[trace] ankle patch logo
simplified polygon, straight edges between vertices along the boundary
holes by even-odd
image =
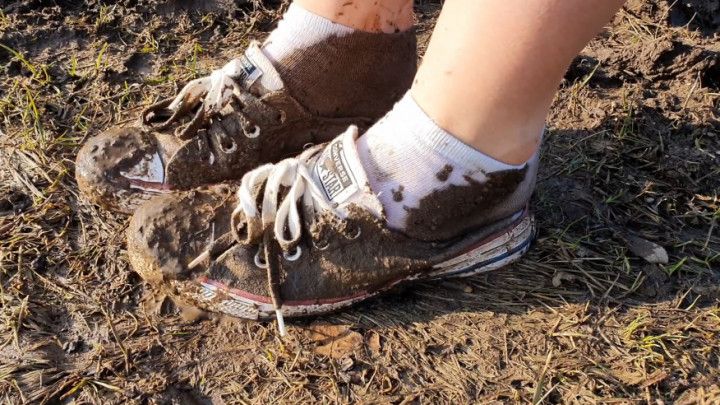
[[[323,153],[323,155],[316,164],[314,169],[315,175],[320,182],[327,197],[330,201],[340,204],[347,200],[358,191],[357,183],[355,180],[347,160],[343,143],[343,136],[332,142]]]
[[[244,83],[246,87],[250,87],[258,80],[263,73],[261,69],[247,56],[249,55],[244,55],[239,59],[241,70],[239,76],[239,80]]]

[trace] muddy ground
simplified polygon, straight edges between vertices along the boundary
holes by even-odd
[[[480,403],[720,403],[720,137],[720,40],[720,2],[716,0],[631,1],[604,33],[591,43],[571,65],[554,107],[542,156],[543,167],[534,201],[540,232],[531,252],[520,263],[498,272],[463,280],[424,284],[325,318],[290,323],[290,337],[280,340],[273,323],[248,323],[220,317],[199,318],[152,294],[128,265],[124,243],[125,217],[111,214],[80,200],[73,177],[73,159],[83,141],[110,126],[135,120],[139,109],[241,52],[251,38],[264,38],[287,4],[254,1],[128,0],[113,2],[54,0],[0,1],[0,401],[12,403],[274,403],[279,402]],[[440,2],[418,1],[419,39],[425,45]]]

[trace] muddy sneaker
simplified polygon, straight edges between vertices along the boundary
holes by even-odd
[[[154,195],[174,190],[184,190],[232,179],[240,179],[245,172],[261,164],[296,155],[309,145],[326,142],[352,124],[367,127],[389,109],[409,86],[415,71],[415,38],[413,33],[396,34],[362,34],[362,40],[355,37],[334,38],[323,44],[326,53],[342,53],[353,56],[353,48],[362,46],[373,66],[350,68],[351,78],[336,73],[330,68],[317,69],[318,60],[303,59],[295,55],[291,60],[294,70],[280,74],[256,43],[251,44],[242,58],[233,60],[209,76],[189,82],[175,98],[162,100],[142,113],[142,125],[113,129],[87,141],[79,153],[76,162],[76,177],[81,191],[91,201],[120,212],[130,213],[142,202]],[[297,82],[305,80],[318,91],[297,92]],[[403,50],[394,54],[385,50],[387,46]],[[346,105],[349,98],[357,101],[353,107]],[[336,63],[338,69],[346,69],[342,63]],[[286,86],[287,82],[293,84],[291,92]],[[378,43],[386,47],[371,48]]]
[[[511,214],[457,230],[457,235],[445,240],[421,240],[387,228],[380,202],[370,190],[356,148],[357,128],[353,127],[324,147],[314,147],[293,158],[262,166],[244,176],[239,186],[220,186],[156,198],[136,211],[128,231],[128,252],[133,267],[146,281],[165,287],[168,292],[204,309],[250,319],[276,318],[283,334],[283,318],[320,314],[348,306],[376,295],[406,281],[467,276],[499,268],[517,259],[528,250],[534,231],[534,222],[527,209],[527,201],[514,203],[502,210]],[[526,170],[527,175],[534,176],[535,170]]]

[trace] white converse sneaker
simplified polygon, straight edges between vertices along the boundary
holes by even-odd
[[[205,309],[251,319],[277,318],[283,331],[283,318],[320,314],[342,308],[370,298],[403,282],[448,277],[463,277],[500,268],[520,258],[528,249],[534,234],[534,223],[525,202],[509,215],[477,225],[469,218],[472,229],[462,229],[458,235],[446,240],[418,240],[386,226],[380,202],[370,189],[356,149],[357,128],[352,127],[329,144],[306,151],[298,157],[259,167],[245,175],[240,184],[216,187],[155,198],[135,213],[128,231],[128,251],[133,268],[145,279]]]

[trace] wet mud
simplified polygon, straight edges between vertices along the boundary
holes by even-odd
[[[439,181],[443,182],[447,181],[450,175],[454,169],[454,167],[450,165],[445,165],[442,170],[437,173],[436,177]]]
[[[521,169],[494,172],[486,174],[486,181],[480,182],[469,176],[465,176],[467,185],[451,185],[437,190],[421,199],[417,208],[405,208],[407,212],[405,232],[409,236],[423,240],[432,240],[439,241],[448,240],[463,234],[470,229],[494,222],[503,218],[497,216],[497,209],[500,205],[510,214],[519,210],[524,206],[526,200],[522,196],[514,201],[510,198],[518,191],[522,183],[533,181],[528,178],[536,173],[527,166]],[[526,191],[526,196],[530,194]]]
[[[417,66],[416,59],[416,37],[413,31],[393,34],[357,32],[341,37],[332,37],[327,41],[302,50],[287,57],[278,67],[278,71],[283,78],[290,94],[302,101],[313,114],[331,117],[342,117],[359,116],[377,119],[386,113],[393,104],[403,96],[411,84]],[[351,97],[348,96],[347,82],[358,83]],[[349,56],[336,57],[338,52]],[[319,66],[317,61],[324,61]],[[356,62],[363,59],[363,63]]]

